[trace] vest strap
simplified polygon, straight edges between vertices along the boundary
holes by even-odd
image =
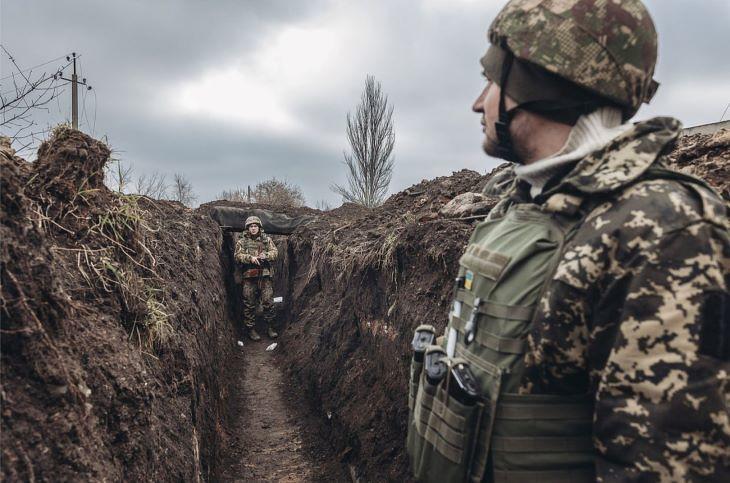
[[[476,244],[472,244],[467,247],[466,251],[459,261],[461,265],[467,267],[473,267],[478,272],[484,276],[494,281],[498,281],[503,271],[510,261],[510,257],[489,250]]]
[[[514,471],[494,470],[494,481],[501,483],[519,483],[530,482],[551,483],[572,483],[595,482],[595,470],[592,468],[584,468],[582,469],[556,470],[526,471]]]
[[[504,338],[498,336],[483,329],[476,331],[476,341],[483,346],[498,352],[513,354],[524,354],[526,347],[526,341],[522,339]],[[464,334],[465,323],[461,318],[453,318],[452,324],[455,329]]]
[[[425,430],[425,434],[423,436],[438,452],[456,464],[460,464],[463,456],[463,449],[456,448],[446,441],[428,425]]]
[[[583,436],[525,437],[515,437],[493,436],[492,441],[492,450],[510,453],[525,453],[540,452],[551,453],[574,452],[594,452],[592,440],[590,435]]]
[[[484,301],[478,309],[479,313],[498,318],[521,321],[531,321],[534,311],[535,306],[529,306],[507,305]],[[461,288],[456,295],[456,300],[473,307],[475,302],[476,297],[470,292]]]
[[[503,401],[498,407],[496,418],[498,420],[579,420],[581,419],[592,420],[594,408],[592,404],[553,404],[535,405],[514,403],[510,403]]]

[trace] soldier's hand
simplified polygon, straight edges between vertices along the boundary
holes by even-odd
[[[251,262],[256,265],[260,265],[260,262],[258,258],[256,257],[252,257]]]

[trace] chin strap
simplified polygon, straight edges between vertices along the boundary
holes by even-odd
[[[509,49],[505,49],[506,52],[504,58],[502,68],[500,84],[499,117],[495,124],[495,128],[498,144],[496,148],[498,157],[508,161],[517,162],[518,159],[514,149],[511,136],[509,130],[509,126],[516,112],[517,107],[508,111],[505,105],[506,89],[509,73],[513,63],[514,55]]]

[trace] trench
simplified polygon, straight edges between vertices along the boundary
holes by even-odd
[[[451,284],[471,228],[469,223],[439,217],[440,208],[461,193],[480,192],[488,177],[466,170],[419,184],[392,196],[382,208],[367,211],[343,205],[280,239],[275,294],[285,298],[280,308],[278,349],[266,353],[267,341],[255,344],[242,339],[239,294],[232,277],[232,233],[222,232],[204,208],[191,211],[176,203],[116,194],[105,189],[99,174],[108,156],[106,148],[79,132],[61,128],[32,164],[0,149],[4,185],[0,221],[3,238],[1,298],[2,392],[0,480],[18,481],[409,481],[404,443],[407,417],[406,388],[412,330],[426,322],[443,331],[451,297]],[[671,158],[676,166],[708,180],[728,201],[727,131],[710,136],[686,136]],[[156,327],[175,328],[164,341],[147,344],[131,339],[136,321],[151,313],[149,302],[163,303],[164,315]],[[109,220],[134,221],[110,242],[97,224]]]
[[[282,482],[327,481],[350,481],[349,470],[341,463],[335,448],[325,436],[331,431],[321,413],[312,406],[313,402],[285,370],[286,360],[282,355],[288,345],[283,339],[269,340],[261,329],[262,341],[250,341],[242,329],[242,316],[240,298],[240,286],[234,280],[232,255],[236,234],[224,231],[222,265],[225,273],[230,319],[235,328],[236,340],[230,342],[236,346],[228,363],[228,374],[224,383],[228,385],[226,407],[227,419],[217,459],[212,464],[216,481],[273,481]],[[275,296],[281,296],[285,302],[275,305],[277,312],[276,327],[282,333],[290,321],[290,290],[288,245],[286,236],[274,236],[275,241],[279,249],[280,257],[275,268]],[[275,341],[277,345],[274,350],[267,350]],[[261,320],[257,316],[257,326],[262,329]]]

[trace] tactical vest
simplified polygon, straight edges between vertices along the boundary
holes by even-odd
[[[446,359],[448,366],[466,362],[479,382],[482,398],[474,405],[464,405],[449,395],[450,373],[436,386],[427,382],[421,363],[412,362],[409,398],[409,429],[407,447],[414,475],[420,480],[438,482],[565,482],[577,483],[593,481],[592,404],[589,396],[518,395],[517,390],[523,376],[527,334],[530,329],[536,305],[557,265],[565,241],[584,216],[564,203],[565,195],[561,198],[549,199],[542,207],[532,203],[512,204],[501,217],[480,223],[476,228],[460,261],[459,277],[446,334],[457,334],[454,355]],[[470,331],[470,343],[465,342]]]
[[[523,376],[527,334],[531,328],[535,309],[555,271],[565,244],[598,201],[557,193],[540,205],[530,203],[512,204],[504,213],[477,226],[460,261],[459,280],[446,334],[457,334],[453,357],[446,358],[448,366],[466,362],[480,383],[481,397],[476,404],[464,405],[449,395],[450,373],[437,385],[430,384],[425,376],[422,363],[412,361],[409,391],[409,417],[407,447],[413,472],[418,480],[433,482],[563,482],[578,483],[595,481],[594,450],[592,439],[593,397],[589,395],[562,396],[516,394]],[[700,199],[705,217],[721,225],[721,202],[706,183],[688,175],[653,166],[634,182],[655,179],[670,179],[680,182]]]
[[[241,272],[240,278],[245,279],[267,277],[272,276],[272,272],[271,263],[267,260],[261,262],[261,266],[250,263],[241,264],[240,268]],[[267,249],[270,238],[264,232],[254,239],[244,235],[242,238],[243,250],[246,254],[252,255],[256,255]]]

